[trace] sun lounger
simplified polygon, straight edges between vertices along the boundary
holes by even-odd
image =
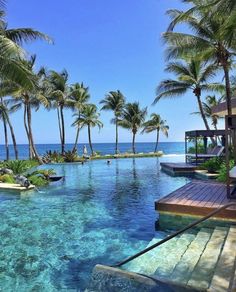
[[[219,157],[223,154],[224,150],[224,147],[222,146],[216,146],[211,150],[207,152],[209,153],[203,154],[186,154],[186,160],[189,162],[195,162],[197,164],[199,162],[204,162],[204,161],[215,157]]]

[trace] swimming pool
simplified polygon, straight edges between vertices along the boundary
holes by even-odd
[[[85,288],[93,267],[96,263],[112,264],[145,247],[155,234],[155,222],[157,215],[154,209],[154,201],[186,183],[187,179],[183,177],[171,177],[160,171],[159,167],[160,158],[139,158],[137,159],[126,159],[114,160],[108,166],[104,160],[89,162],[83,165],[77,164],[70,164],[52,165],[58,174],[65,175],[65,182],[52,185],[38,192],[34,191],[27,194],[18,195],[14,193],[8,193],[0,192],[0,241],[0,291],[58,291],[62,290],[79,291]],[[162,237],[162,233],[156,235]]]

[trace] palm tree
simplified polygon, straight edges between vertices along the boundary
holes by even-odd
[[[49,74],[48,79],[50,83],[51,87],[50,98],[54,100],[54,106],[56,107],[57,111],[58,122],[60,138],[61,142],[61,153],[64,154],[65,150],[65,141],[66,137],[65,131],[64,110],[65,108],[70,107],[71,107],[71,103],[69,103],[69,100],[71,96],[71,89],[69,85],[68,84],[68,72],[65,70],[59,73],[55,71],[51,70]]]
[[[136,135],[138,131],[142,126],[145,120],[145,118],[147,114],[147,107],[141,109],[139,103],[137,102],[133,102],[135,103],[128,103],[126,104],[121,116],[121,120],[119,121],[119,125],[124,128],[129,129],[132,131],[132,150],[135,155],[135,141]]]
[[[110,91],[109,94],[106,95],[105,99],[101,100],[99,104],[103,104],[101,110],[106,110],[115,112],[114,113],[114,119],[111,120],[111,122],[115,124],[116,128],[116,141],[115,152],[117,155],[118,151],[118,130],[119,120],[121,116],[121,114],[125,104],[125,98],[123,94],[118,90],[116,91]]]
[[[156,143],[154,152],[157,152],[157,149],[159,141],[159,137],[160,131],[167,137],[168,137],[169,126],[167,125],[165,120],[162,120],[160,115],[155,113],[152,113],[151,115],[151,119],[147,121],[143,124],[144,129],[143,127],[142,133],[150,133],[154,131],[156,131]]]
[[[235,35],[236,31],[235,26],[230,28],[228,24],[229,18],[229,14],[222,10],[221,13],[214,13],[214,10],[208,9],[203,9],[199,8],[200,1],[190,1],[197,6],[185,12],[174,10],[170,10],[168,14],[172,16],[172,21],[169,27],[169,31],[163,34],[163,38],[168,43],[167,54],[167,58],[177,58],[185,56],[194,56],[200,59],[214,62],[214,64],[223,69],[224,73],[227,107],[228,115],[232,115],[231,100],[231,94],[229,73],[231,68],[232,59],[235,54],[236,46],[236,40]],[[179,23],[187,23],[188,27],[194,32],[192,33],[173,32],[174,27]],[[206,2],[207,5],[210,2]]]
[[[6,157],[7,161],[9,158],[9,150],[7,145],[8,143],[7,130],[7,126],[9,126],[10,131],[12,139],[13,147],[14,145],[15,158],[18,159],[18,152],[16,140],[13,126],[12,125],[10,118],[10,114],[14,113],[16,111],[20,108],[20,104],[16,103],[12,104],[12,101],[9,99],[6,100],[4,97],[12,95],[13,90],[17,88],[13,85],[11,81],[5,81],[0,83],[0,95],[1,99],[0,106],[0,116],[3,122],[5,139]]]
[[[80,117],[81,109],[82,111],[84,107],[90,98],[89,89],[88,87],[84,87],[84,84],[82,83],[75,83],[75,84],[71,86],[71,90],[70,97],[68,100],[68,104],[70,104],[73,111],[76,111],[78,115],[78,117]],[[72,151],[75,152],[77,151],[77,147],[79,136],[80,131],[80,127],[78,125],[77,128],[74,146]]]
[[[10,117],[9,115],[13,113],[20,108],[20,104],[11,105],[11,101],[2,99],[1,97],[0,110],[0,116],[3,122],[4,131],[5,141],[6,156],[6,160],[9,160],[10,157],[9,152],[8,137],[8,133],[7,126],[9,127],[11,135],[13,145],[15,154],[15,159],[18,160],[18,152],[15,134],[14,131],[14,129],[11,122]]]
[[[191,91],[197,99],[199,110],[205,126],[207,130],[210,130],[207,119],[204,112],[202,104],[201,97],[203,91],[210,91],[223,89],[221,85],[217,83],[208,83],[211,78],[215,76],[216,70],[216,66],[211,64],[206,66],[205,63],[199,60],[191,59],[190,61],[174,62],[167,65],[166,71],[172,73],[173,73],[177,76],[177,80],[169,79],[165,80],[160,83],[156,90],[157,96],[155,100],[154,99],[154,104],[158,102],[160,99],[165,98],[176,97],[181,96],[185,94],[189,91]]]
[[[7,24],[4,18],[5,16],[4,6],[2,4],[0,7],[0,76],[2,80],[10,80],[19,84],[26,87],[30,88],[35,87],[34,76],[30,70],[23,65],[25,64],[20,61],[25,55],[25,50],[20,46],[24,43],[33,41],[39,39],[45,40],[50,43],[51,39],[46,35],[38,31],[34,30],[30,28],[24,28],[8,29]]]
[[[84,106],[79,115],[78,113],[74,114],[74,115],[76,118],[73,124],[71,125],[79,127],[81,129],[85,127],[89,128],[88,129],[88,136],[90,148],[92,155],[94,154],[94,153],[91,140],[91,127],[96,127],[97,125],[100,130],[103,126],[103,124],[99,119],[100,115],[97,111],[97,109],[96,105],[92,104],[88,104]]]
[[[210,118],[212,123],[211,123],[215,130],[217,130],[217,127],[218,121],[221,117],[219,115],[212,112],[212,108],[219,104],[223,101],[224,98],[222,97],[218,99],[217,99],[215,95],[208,95],[205,102],[202,102],[203,108],[203,112],[204,110],[205,115],[209,120]],[[202,114],[199,112],[195,112],[192,114]]]
[[[34,64],[35,66],[36,57],[35,55],[30,57],[30,61],[22,61],[26,67],[30,70],[32,75],[34,74],[34,77],[36,85],[33,89],[29,89],[19,86],[14,89],[12,95],[16,102],[20,102],[24,109],[24,125],[29,144],[29,159],[35,158],[41,163],[43,163],[39,155],[35,146],[33,135],[32,126],[32,107],[37,111],[41,105],[48,108],[49,104],[48,100],[44,92],[44,69],[42,68],[36,73],[34,73]]]

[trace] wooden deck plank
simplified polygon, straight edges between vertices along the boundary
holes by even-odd
[[[194,186],[190,183],[189,183],[184,186],[179,188],[178,190],[178,194],[176,194],[176,190],[172,192],[163,198],[162,197],[163,202],[166,201],[170,201],[173,196],[175,199],[184,195],[184,194],[188,189],[192,189]]]
[[[155,202],[157,212],[158,211],[163,212],[169,212],[177,214],[196,215],[203,216],[223,205],[232,201],[232,200],[227,199],[225,185],[220,183],[215,182],[203,181],[193,181],[178,189],[165,197]],[[216,217],[235,219],[236,221],[236,208],[234,206],[230,208],[221,212]]]

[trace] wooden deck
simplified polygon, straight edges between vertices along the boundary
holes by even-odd
[[[161,213],[166,212],[176,214],[186,215],[203,216],[208,214],[208,213],[221,206],[233,200],[227,199],[226,192],[226,185],[218,183],[209,181],[193,181],[171,193],[165,197],[155,202],[155,209]],[[231,219],[236,219],[236,207],[232,207],[223,211],[214,217],[218,218]]]
[[[172,175],[189,175],[194,174],[194,172],[197,168],[197,166],[192,164],[182,163],[160,163],[161,167],[162,170]]]

